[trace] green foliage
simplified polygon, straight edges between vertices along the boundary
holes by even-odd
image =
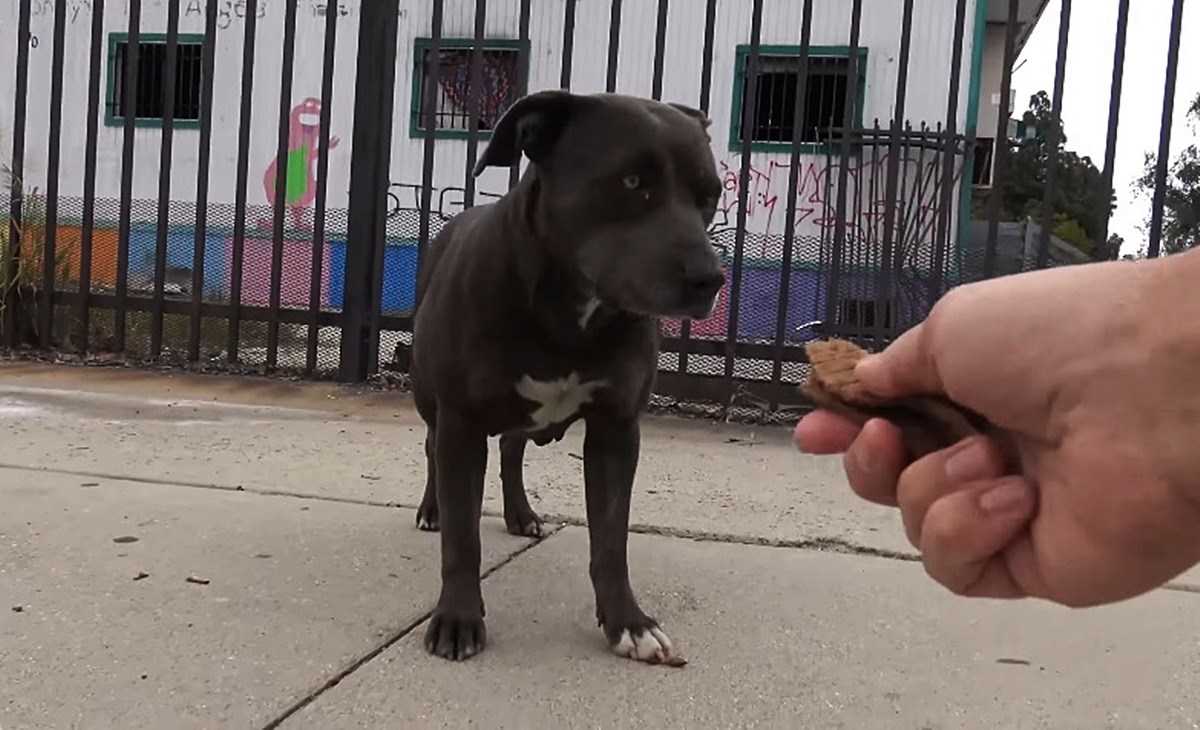
[[[16,308],[16,341],[26,344],[35,344],[40,340],[36,325],[36,293],[42,284],[47,235],[45,195],[36,188],[27,190],[8,166],[0,164],[0,184],[7,188],[11,196],[21,197],[21,216],[19,224],[10,218],[6,210],[0,218],[0,321],[7,305]],[[79,241],[64,241],[60,239],[56,243],[53,263],[56,283],[65,284],[70,276],[70,259]]]
[[[1052,231],[1055,236],[1079,249],[1083,253],[1091,255],[1096,246],[1081,225],[1074,219],[1064,214],[1057,214],[1055,218],[1055,225]]]
[[[1177,253],[1200,245],[1200,146],[1195,143],[1188,146],[1169,164],[1165,190],[1162,247],[1164,253]],[[1154,195],[1157,160],[1155,155],[1147,154],[1144,172],[1137,184],[1138,191],[1149,197]],[[1194,132],[1200,132],[1200,95],[1196,96],[1188,112],[1189,128]]]
[[[1043,91],[1031,96],[1029,108],[1022,117],[1025,124],[1038,132],[1035,138],[1011,144],[1006,154],[1002,152],[996,160],[1002,188],[990,194],[1000,196],[1002,219],[1041,221],[1048,169],[1057,164],[1057,181],[1050,195],[1055,234],[1094,258],[1116,258],[1109,242],[1101,243],[1109,217],[1115,207],[1115,199],[1111,189],[1104,184],[1103,174],[1088,157],[1082,157],[1065,148],[1067,138],[1061,121],[1054,121],[1050,97]],[[986,217],[987,204],[982,202],[975,212],[976,217]]]

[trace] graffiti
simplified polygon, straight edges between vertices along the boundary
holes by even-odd
[[[421,213],[421,207],[423,186],[417,183],[390,183],[388,190],[388,219],[395,218],[405,212]],[[445,222],[466,208],[466,191],[464,187],[451,186],[433,190],[431,208],[441,221]],[[476,190],[476,205],[483,204],[502,198],[503,194],[480,190]]]
[[[68,25],[73,25],[79,20],[81,15],[90,17],[92,10],[92,0],[66,0],[66,19]],[[55,0],[34,0],[31,6],[31,17],[36,18],[54,16]]]
[[[768,256],[766,237],[783,235],[788,207],[787,194],[791,167],[786,159],[752,159],[748,166],[745,190],[742,190],[740,156],[718,162],[723,185],[723,196],[710,232],[714,236],[736,230],[744,201],[745,230],[762,238],[760,256]],[[942,188],[942,158],[940,154],[906,150],[900,160],[895,226],[905,228],[904,234],[918,239],[932,235]],[[800,158],[796,194],[791,204],[794,208],[794,233],[799,236],[826,238],[838,225],[838,188],[841,176],[840,159],[810,156]],[[846,209],[842,220],[848,241],[868,240],[877,236],[885,221],[888,205],[885,192],[890,155],[886,152],[870,157],[853,157],[846,172]]]
[[[320,119],[322,104],[317,98],[307,98],[291,110],[290,116],[285,173],[284,202],[291,212],[293,226],[296,230],[307,231],[312,229],[305,217],[306,211],[313,202],[317,193],[316,166],[319,154]],[[263,183],[268,203],[273,207],[276,203],[276,181],[278,159],[272,159],[264,174]],[[340,140],[335,136],[329,139],[329,150],[336,149]],[[271,222],[260,220],[260,227],[269,226]]]
[[[219,0],[215,4],[218,30],[230,29],[235,22],[245,20],[249,12],[249,0]],[[67,24],[72,26],[85,19],[90,19],[94,8],[93,0],[66,0]],[[182,17],[205,19],[209,0],[183,0]],[[56,0],[31,0],[31,15],[33,19],[54,17]],[[307,12],[300,15],[323,20],[334,2],[330,0],[309,0],[306,4]],[[347,17],[356,14],[360,0],[340,0],[335,4],[339,17]],[[260,20],[266,18],[274,7],[266,0],[258,0],[255,7],[255,15]],[[128,17],[128,4],[126,3],[123,16]],[[406,12],[402,9],[399,14],[402,18]]]

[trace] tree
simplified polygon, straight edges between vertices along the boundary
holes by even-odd
[[[1169,254],[1200,246],[1200,147],[1194,142],[1188,146],[1169,164],[1164,199],[1162,251]],[[1152,197],[1155,191],[1157,160],[1156,155],[1147,153],[1144,173],[1135,186],[1139,192]],[[1187,115],[1189,128],[1195,132],[1200,132],[1200,93],[1190,107]]]
[[[1051,227],[1056,235],[1095,259],[1115,259],[1120,246],[1113,248],[1111,239],[1105,239],[1105,229],[1115,205],[1114,193],[1104,182],[1103,174],[1088,157],[1082,157],[1065,148],[1067,138],[1061,121],[1053,118],[1051,100],[1047,93],[1043,91],[1031,96],[1029,109],[1023,115],[1023,123],[1036,133],[1031,139],[1010,141],[1008,151],[996,160],[1000,187],[992,195],[1000,194],[1001,219],[1041,221],[1047,174],[1052,164],[1057,164],[1057,180],[1050,194],[1052,218]],[[980,198],[975,213],[975,218],[988,218],[990,201]]]

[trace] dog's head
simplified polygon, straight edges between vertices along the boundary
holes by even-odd
[[[707,133],[709,121],[702,112],[685,106],[614,94],[576,95],[563,91],[547,91],[526,96],[513,105],[497,123],[490,142],[474,171],[477,176],[488,166],[511,166],[525,153],[535,169],[535,183],[529,190],[529,216],[539,239],[592,288],[595,297],[619,309],[649,315],[689,318],[709,317],[725,279],[707,232],[723,191]]]

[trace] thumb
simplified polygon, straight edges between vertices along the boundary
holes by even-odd
[[[929,332],[927,323],[922,323],[906,331],[882,352],[865,357],[857,364],[855,373],[859,381],[867,391],[879,397],[892,399],[920,395],[935,395],[944,393],[944,388],[929,341]]]

